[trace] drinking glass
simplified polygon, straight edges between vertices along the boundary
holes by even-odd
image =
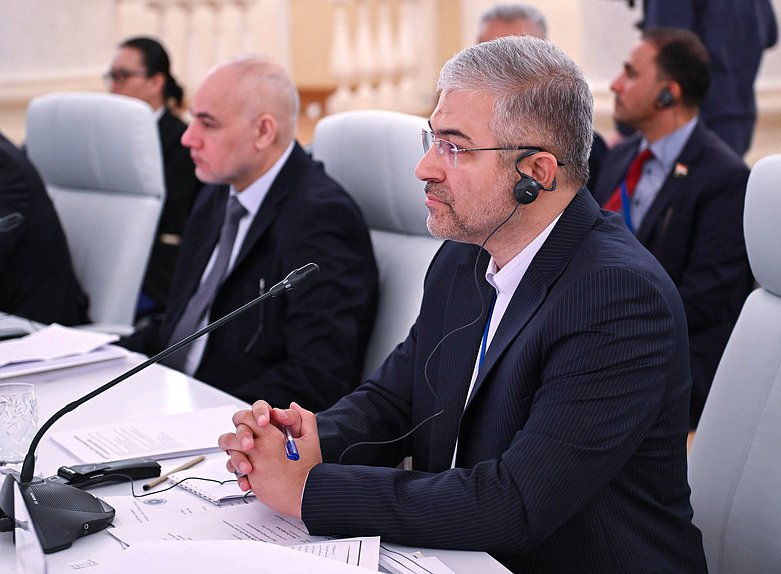
[[[22,463],[37,430],[38,418],[37,402],[34,385],[27,383],[12,382],[0,384],[0,466]]]

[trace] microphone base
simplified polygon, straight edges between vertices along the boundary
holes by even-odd
[[[42,480],[34,480],[27,483],[18,483],[33,525],[39,537],[44,553],[49,554],[68,548],[79,538],[102,530],[109,526],[114,519],[115,509],[90,493],[71,486]],[[11,518],[15,516],[13,505],[13,482],[18,482],[18,477],[7,475],[0,491],[0,509]]]

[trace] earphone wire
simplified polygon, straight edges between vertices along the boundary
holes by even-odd
[[[429,364],[434,354],[447,338],[458,332],[470,327],[479,321],[485,311],[485,301],[480,286],[477,273],[480,257],[487,243],[515,214],[520,206],[517,202],[510,214],[500,223],[495,227],[482,243],[477,251],[473,268],[473,275],[474,283],[480,302],[480,311],[474,319],[463,325],[455,328],[444,335],[431,350],[425,362],[423,372],[426,384],[436,403],[439,399],[431,384],[428,374]],[[399,437],[383,441],[360,441],[347,446],[339,456],[338,464],[342,464],[343,459],[347,452],[358,446],[376,446],[392,444],[405,439],[415,432],[423,425],[444,413],[444,407],[419,422],[411,429]]]
[[[198,480],[215,483],[222,485],[233,483],[237,483],[238,479],[229,479],[223,480],[194,476],[189,476],[172,483],[167,487],[144,493],[137,493],[134,484],[134,478],[126,474],[117,473],[110,476],[119,477],[126,480],[130,483],[131,495],[135,498],[142,498],[160,494],[175,488],[186,481]],[[252,495],[252,491],[247,491],[241,499],[245,503],[249,503],[248,497]]]

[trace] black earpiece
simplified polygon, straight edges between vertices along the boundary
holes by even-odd
[[[674,97],[672,93],[668,87],[664,87],[659,93],[656,100],[656,103],[659,108],[663,108],[670,107],[674,102]]]
[[[537,197],[542,186],[538,181],[523,173],[519,172],[521,179],[516,184],[513,190],[513,195],[516,201],[523,205],[527,205],[533,202]]]
[[[515,162],[515,168],[521,179],[515,185],[513,191],[513,195],[516,201],[522,205],[527,205],[536,200],[540,190],[551,191],[556,190],[556,182],[555,177],[550,188],[546,188],[543,184],[526,174],[521,172],[518,167],[519,162],[529,156],[540,152],[536,150],[531,150],[519,155]]]

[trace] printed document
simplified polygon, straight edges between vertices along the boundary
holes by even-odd
[[[0,379],[91,363],[126,357],[130,354],[127,350],[108,344],[119,339],[116,335],[93,332],[65,327],[57,324],[52,324],[21,338],[0,342]]]
[[[303,522],[292,517],[277,513],[259,502],[248,504],[213,508],[207,511],[184,514],[177,512],[156,512],[153,519],[122,517],[121,504],[116,514],[123,525],[108,530],[111,535],[130,547],[142,541],[159,540],[176,541],[189,540],[249,540],[269,543],[290,547],[302,552],[376,570],[379,562],[379,537],[335,539],[309,535]]]
[[[232,415],[239,409],[234,405],[220,407],[132,421],[120,421],[111,424],[51,433],[53,440],[82,462],[93,463],[144,457],[155,459],[174,458],[219,451],[217,439],[221,434],[233,430]]]
[[[249,541],[223,540],[219,541],[155,541],[141,542],[114,556],[97,568],[85,570],[91,574],[124,574],[142,569],[145,574],[170,574],[174,572],[248,572],[255,574],[313,574],[363,574],[366,569],[332,560],[327,560],[279,546]]]

